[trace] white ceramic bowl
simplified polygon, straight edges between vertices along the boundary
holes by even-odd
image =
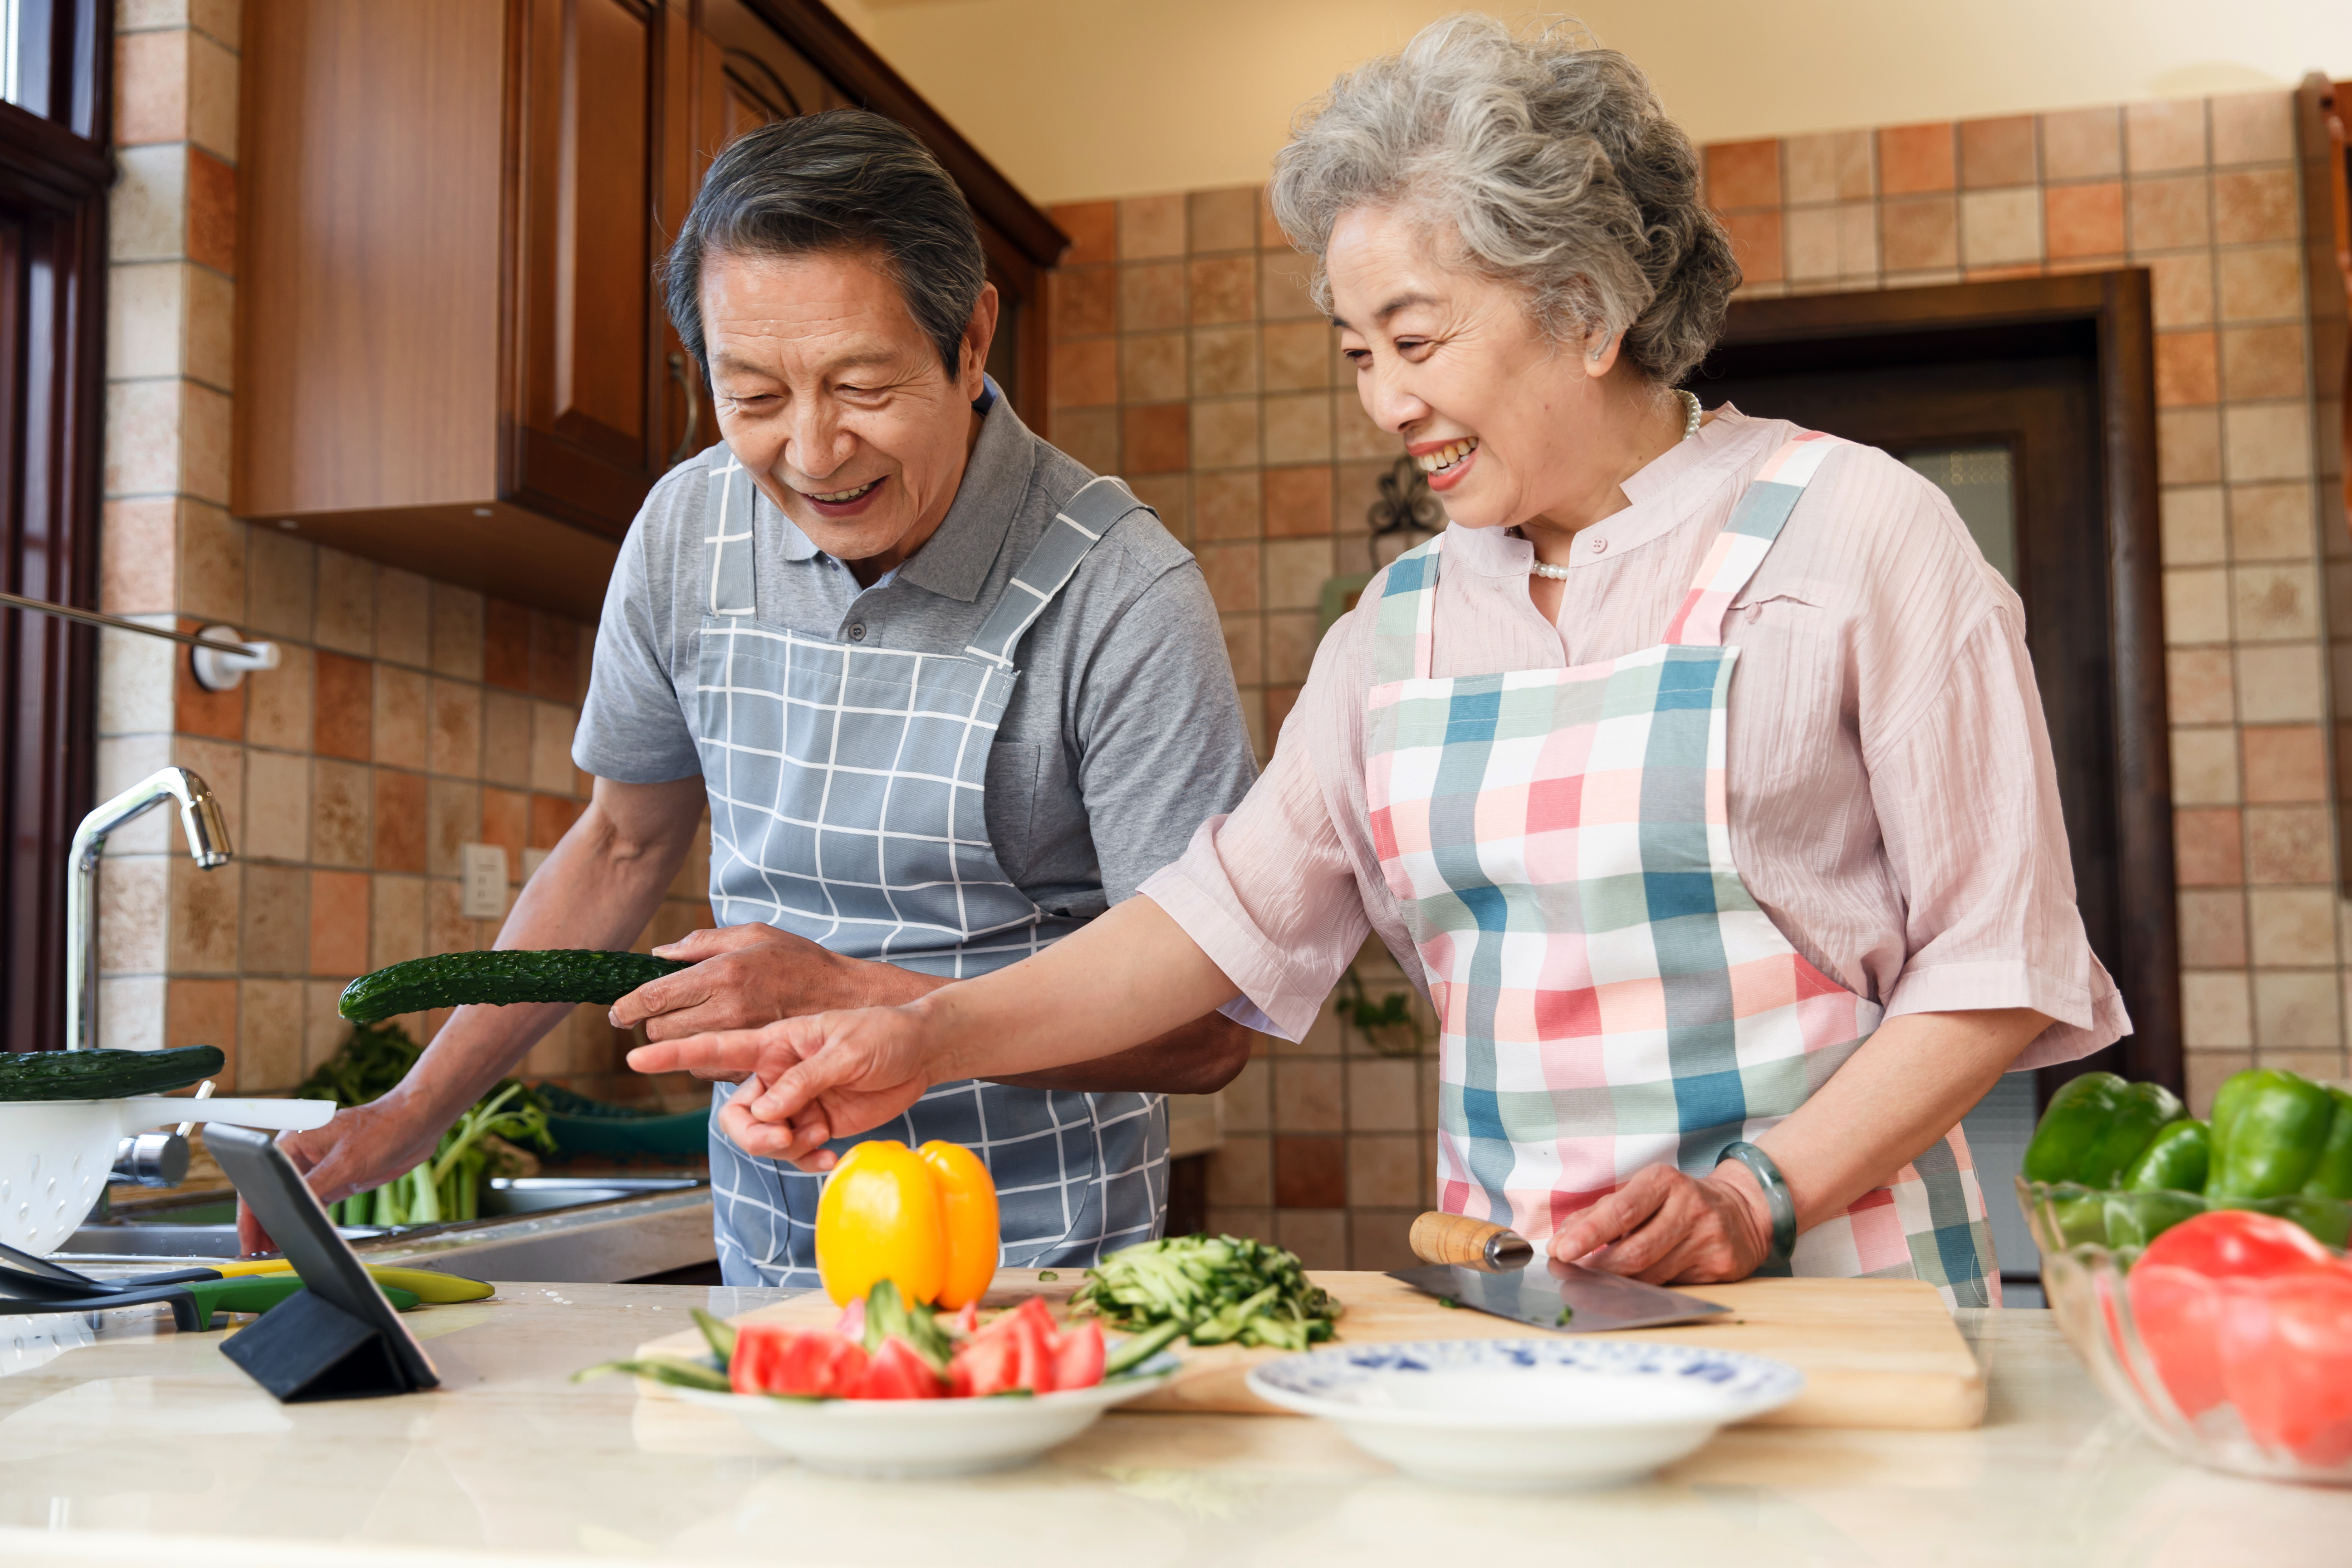
[[[1091,1388],[1019,1398],[802,1401],[674,1387],[667,1391],[686,1402],[732,1414],[754,1435],[811,1468],[843,1475],[898,1479],[944,1477],[1011,1468],[1034,1459],[1092,1425],[1108,1408],[1157,1388],[1178,1370],[1176,1357],[1162,1352],[1136,1372]]]
[[[98,1203],[121,1138],[153,1127],[184,1121],[228,1122],[272,1131],[307,1130],[324,1125],[335,1112],[333,1101],[320,1100],[135,1097],[99,1100],[0,1101],[0,1243],[42,1256],[64,1244]]]
[[[1282,1359],[1251,1371],[1247,1385],[1267,1402],[1332,1421],[1357,1445],[1416,1477],[1442,1485],[1509,1490],[1603,1486],[1633,1480],[1696,1449],[1722,1426],[1760,1415],[1795,1397],[1804,1380],[1795,1369],[1760,1357],[1694,1346],[1588,1337],[1448,1341],[1335,1347]]]

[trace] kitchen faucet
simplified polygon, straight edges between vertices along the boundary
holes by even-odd
[[[67,1050],[91,1048],[98,985],[96,882],[100,858],[108,836],[168,798],[177,801],[189,853],[200,869],[209,870],[226,864],[233,856],[225,817],[207,784],[189,769],[171,765],[90,811],[79,826],[72,841],[67,902]]]

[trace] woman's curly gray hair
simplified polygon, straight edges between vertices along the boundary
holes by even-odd
[[[1580,343],[1595,332],[1623,333],[1623,351],[1643,375],[1664,386],[1678,383],[1713,347],[1740,275],[1727,236],[1702,201],[1696,156],[1688,137],[1668,117],[1642,71],[1622,54],[1585,46],[1572,26],[1555,22],[1521,35],[1490,16],[1464,15],[1428,25],[1401,51],[1349,71],[1295,121],[1292,139],[1277,156],[1268,195],[1275,216],[1295,245],[1316,259],[1316,299],[1330,308],[1323,261],[1334,226],[1346,211],[1366,205],[1397,205],[1458,236],[1458,263],[1525,289],[1534,322],[1561,342]]]

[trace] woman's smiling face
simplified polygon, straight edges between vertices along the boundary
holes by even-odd
[[[1517,526],[1569,503],[1590,479],[1576,458],[1601,422],[1604,377],[1618,360],[1613,338],[1597,358],[1550,337],[1531,319],[1521,289],[1448,264],[1423,223],[1393,208],[1366,206],[1346,213],[1333,229],[1325,259],[1342,353],[1355,367],[1359,395],[1374,422],[1400,436],[1454,521],[1473,528]]]

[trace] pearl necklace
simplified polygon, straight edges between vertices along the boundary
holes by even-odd
[[[1681,440],[1687,440],[1696,435],[1701,425],[1702,410],[1699,400],[1688,390],[1677,389],[1677,395],[1684,402],[1687,413]],[[1538,560],[1531,563],[1530,570],[1535,575],[1550,580],[1566,580],[1570,574],[1570,568],[1564,565],[1555,565]]]

